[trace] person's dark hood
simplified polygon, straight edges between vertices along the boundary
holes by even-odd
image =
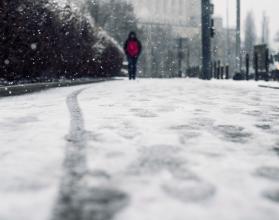
[[[129,34],[129,37],[127,38],[132,39],[136,39],[137,37],[135,32],[133,31],[132,30]]]

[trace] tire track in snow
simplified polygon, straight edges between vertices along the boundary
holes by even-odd
[[[68,135],[66,138],[67,143],[65,152],[64,167],[64,173],[60,185],[59,194],[52,215],[52,220],[109,220],[121,209],[126,206],[128,200],[126,194],[110,186],[98,185],[94,184],[94,186],[89,184],[96,181],[100,177],[89,172],[88,171],[86,160],[86,148],[87,144],[86,137],[86,131],[84,127],[84,121],[81,108],[79,106],[78,95],[86,89],[81,89],[74,92],[67,97],[67,104],[71,117],[70,130]]]

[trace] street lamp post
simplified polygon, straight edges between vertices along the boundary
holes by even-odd
[[[240,73],[241,73],[241,4],[240,0],[237,0],[237,20],[236,37],[236,71]]]
[[[202,0],[202,6],[201,4],[202,14],[202,79],[208,80],[211,79],[211,7],[210,0]]]

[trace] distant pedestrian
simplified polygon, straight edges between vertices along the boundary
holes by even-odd
[[[139,57],[141,53],[142,47],[141,42],[138,40],[135,32],[130,32],[128,38],[125,43],[124,48],[125,53],[127,57],[128,65],[129,79],[132,80],[132,79],[135,80],[136,79],[137,71],[137,62]]]

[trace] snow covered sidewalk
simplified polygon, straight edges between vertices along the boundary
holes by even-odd
[[[187,219],[196,220],[212,219],[225,220],[277,220],[279,216],[279,101],[278,90],[259,88],[255,82],[205,81],[181,79],[150,80],[146,79],[134,82],[122,81],[107,82],[93,85],[51,90],[44,93],[0,100],[0,147],[0,195],[4,202],[0,202],[0,219],[10,220],[19,219],[43,219],[117,220],[183,220]],[[38,211],[34,211],[34,203]]]

